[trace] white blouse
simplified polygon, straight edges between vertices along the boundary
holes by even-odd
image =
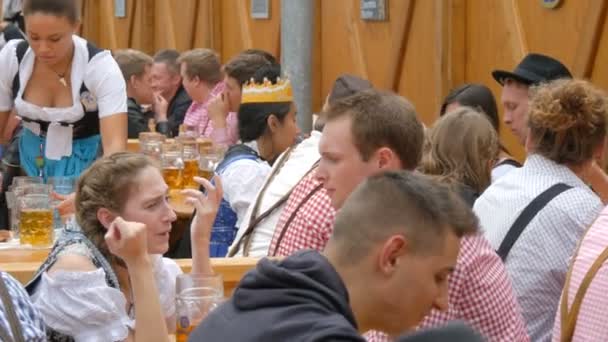
[[[97,54],[89,61],[89,57],[86,39],[73,35],[74,55],[72,60],[71,73],[72,95],[73,103],[71,107],[61,108],[53,108],[41,107],[24,101],[22,97],[25,88],[32,74],[35,58],[33,50],[29,47],[19,65],[16,54],[16,47],[21,40],[10,40],[0,52],[0,64],[4,67],[0,74],[0,111],[8,111],[15,108],[18,114],[36,120],[51,122],[76,122],[84,116],[83,104],[91,110],[98,109],[100,118],[119,113],[127,113],[126,94],[126,85],[120,69],[109,51],[105,50]],[[20,87],[14,102],[12,91],[13,79],[19,70]],[[90,94],[80,94],[80,89],[84,82]]]
[[[232,163],[225,168],[221,175],[224,197],[231,207],[235,212],[237,216],[237,222],[236,226],[239,227],[244,219],[246,212],[250,205],[255,200],[255,196],[262,186],[271,169],[270,165],[266,162],[262,160],[241,159]],[[244,143],[259,153],[256,141]]]
[[[126,299],[120,289],[113,288],[107,285],[104,270],[100,268],[94,271],[59,271],[50,275],[44,273],[36,291],[32,296],[35,307],[41,312],[46,324],[53,329],[61,333],[75,337],[75,341],[123,341],[128,337],[129,329],[135,328],[134,310],[129,314],[126,309]],[[160,298],[161,307],[166,318],[172,317],[175,313],[175,284],[177,275],[182,273],[180,267],[172,260],[156,255],[153,258],[154,275]]]

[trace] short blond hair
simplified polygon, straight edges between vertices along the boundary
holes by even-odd
[[[145,53],[141,51],[133,49],[122,49],[114,52],[114,58],[119,66],[125,80],[128,82],[132,76],[140,77],[144,74],[147,66],[151,66],[153,63],[153,58]]]
[[[201,80],[210,84],[215,84],[219,82],[223,79],[223,75],[221,63],[218,55],[214,50],[208,49],[200,48],[187,51],[181,54],[177,61],[179,65],[184,64],[185,66],[185,74],[190,79],[197,77]]]

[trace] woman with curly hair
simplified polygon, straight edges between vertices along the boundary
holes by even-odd
[[[604,189],[606,176],[597,173],[595,159],[602,155],[607,131],[608,96],[585,80],[558,80],[532,89],[528,120],[529,133],[527,139],[528,156],[522,168],[512,171],[490,186],[476,202],[474,208],[486,236],[503,259],[512,280],[532,341],[547,341],[551,339],[555,315],[568,268],[568,262],[584,232],[595,219],[603,206],[601,199],[586,183],[592,178],[597,189]]]

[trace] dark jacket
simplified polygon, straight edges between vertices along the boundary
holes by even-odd
[[[279,262],[266,259],[261,260],[255,269],[246,274],[230,299],[224,304],[213,311],[191,334],[189,340],[198,342],[215,341],[279,342],[284,341],[366,341],[359,335],[353,312],[350,308],[347,290],[338,274],[326,258],[316,251],[301,251]]]
[[[451,323],[443,327],[419,331],[407,336],[397,339],[396,342],[481,342],[486,341],[478,333],[463,323],[461,322],[451,322]]]
[[[127,102],[128,108],[127,114],[128,116],[128,139],[137,139],[140,132],[149,132],[148,121],[149,119],[154,117],[153,112],[143,112],[140,105],[132,98],[128,98]],[[169,132],[169,125],[167,121],[163,122],[157,123],[155,127],[157,132],[168,136]]]
[[[169,103],[167,111],[167,116],[169,124],[169,130],[173,138],[179,135],[179,127],[183,122],[187,111],[190,106],[192,101],[187,93],[181,84],[175,95]]]

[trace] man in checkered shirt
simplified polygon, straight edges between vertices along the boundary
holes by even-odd
[[[320,143],[321,162],[316,172],[302,180],[293,191],[278,223],[269,252],[270,255],[287,256],[299,250],[310,248],[322,251],[331,234],[335,212],[334,208],[339,208],[355,187],[367,177],[382,171],[400,169],[415,169],[422,153],[423,129],[411,104],[404,100],[403,105],[409,108],[407,116],[397,116],[398,111],[382,104],[374,93],[367,91],[336,103],[327,114],[327,121]],[[434,310],[421,324],[422,328],[438,326],[452,320],[464,320],[480,332],[491,341],[529,341],[519,305],[514,296],[510,280],[506,273],[503,263],[482,235],[463,238],[456,268],[450,278],[448,308],[444,311]],[[367,335],[369,341],[386,341],[389,337],[377,332],[373,332]]]
[[[5,272],[0,272],[0,276],[5,284],[16,315],[21,326],[24,341],[31,341],[35,342],[40,341],[46,341],[45,325],[43,321],[40,313],[33,305],[28,295],[18,281]],[[18,340],[13,335],[9,321],[6,306],[4,301],[0,301],[0,330],[4,330],[4,332],[14,340]]]

